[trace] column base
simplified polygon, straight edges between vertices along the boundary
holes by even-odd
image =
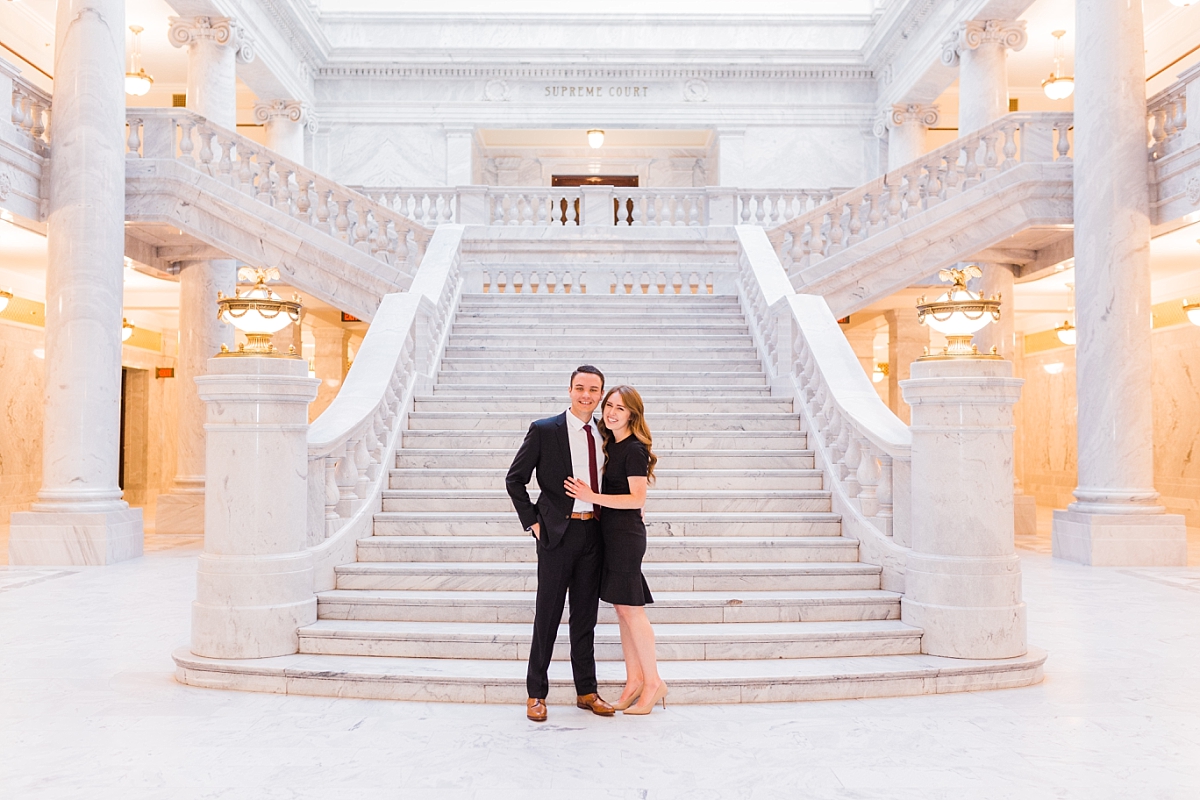
[[[1026,607],[1021,598],[1020,559],[1015,555],[988,557],[941,556],[914,552],[909,556],[906,572],[906,592],[901,601],[901,621],[923,629],[921,651],[926,654],[965,659],[991,659],[1019,657],[1026,652]]]
[[[1015,536],[1019,537],[1024,536],[1032,537],[1037,535],[1036,500],[1032,495],[1014,494],[1014,512]]]
[[[173,491],[159,495],[156,502],[155,521],[155,533],[159,535],[204,535],[204,516],[205,496],[202,488],[198,491]]]
[[[1091,514],[1068,510],[1055,510],[1053,514],[1052,553],[1054,557],[1092,566],[1185,566],[1187,562],[1187,539],[1185,519],[1182,515],[1162,514]]]
[[[33,511],[13,513],[11,517],[8,559],[10,565],[75,566],[100,566],[140,557],[143,553],[143,522],[141,508],[126,508],[107,511],[76,512],[70,511]]]

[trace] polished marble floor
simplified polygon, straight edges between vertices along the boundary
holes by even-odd
[[[1091,569],[1053,560],[1031,539],[1023,551],[1031,641],[1051,651],[1043,685],[990,693],[786,705],[670,707],[647,718],[598,719],[571,707],[552,707],[550,722],[540,727],[524,720],[522,708],[403,703],[247,694],[188,688],[174,682],[169,652],[186,639],[198,545],[149,535],[145,558],[103,569],[0,568],[0,796],[9,800],[68,798],[218,798],[360,800],[379,798],[688,798],[852,798],[866,800],[1200,798],[1200,569]]]

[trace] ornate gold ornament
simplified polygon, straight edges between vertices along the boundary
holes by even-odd
[[[273,292],[266,284],[268,280],[278,280],[280,276],[278,268],[264,268],[242,267],[237,271],[240,280],[255,280],[255,284],[245,291],[237,289],[234,296],[228,298],[218,291],[218,318],[232,325],[246,335],[247,344],[239,346],[237,352],[230,352],[224,344],[219,356],[298,357],[293,345],[287,353],[276,351],[271,342],[272,336],[289,325],[299,323],[303,315],[303,307],[297,294],[290,300],[285,300]]]
[[[952,284],[949,289],[935,300],[929,301],[923,296],[917,299],[917,320],[944,334],[949,344],[941,353],[922,356],[921,360],[956,358],[999,358],[993,346],[991,354],[980,354],[971,341],[972,336],[987,325],[1000,319],[1001,298],[998,294],[989,299],[968,289],[967,282],[972,277],[982,277],[982,271],[978,266],[970,265],[960,268],[952,268],[939,271],[939,278]]]

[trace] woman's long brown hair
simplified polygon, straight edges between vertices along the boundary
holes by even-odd
[[[601,404],[601,425],[606,466],[608,457],[608,445],[615,440],[612,433],[603,422],[604,410],[609,399],[615,393],[619,393],[623,404],[630,413],[629,428],[632,435],[645,445],[649,458],[647,474],[648,483],[654,484],[654,469],[658,459],[652,448],[652,436],[644,416],[644,404],[640,395],[633,387],[626,385],[619,385],[610,389],[605,395]]]

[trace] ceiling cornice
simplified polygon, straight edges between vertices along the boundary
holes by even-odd
[[[678,79],[692,78],[713,79],[767,79],[869,81],[875,77],[870,68],[850,65],[724,65],[678,67],[647,65],[595,65],[567,66],[516,64],[407,64],[348,63],[329,65],[318,70],[314,77],[320,79],[360,78],[423,79],[435,78],[454,79],[486,79],[500,78],[523,79]]]

